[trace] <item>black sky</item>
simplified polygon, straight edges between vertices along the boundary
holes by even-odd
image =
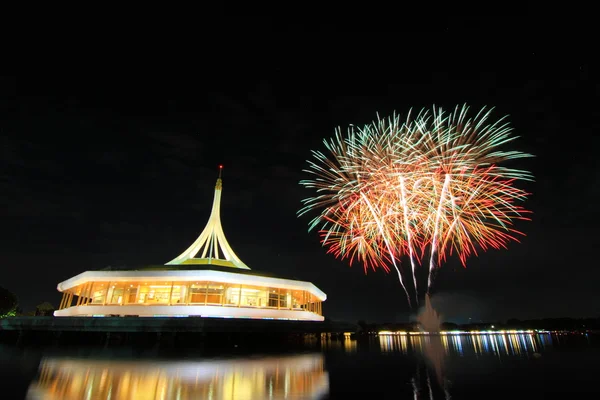
[[[438,274],[436,294],[443,315],[455,321],[563,316],[599,316],[600,295],[596,288],[600,278],[596,258],[600,169],[597,161],[600,84],[594,49],[586,47],[580,31],[538,21],[465,18],[396,32],[338,25],[272,24],[273,30],[241,22],[208,39],[198,32],[198,41],[183,58],[173,55],[186,46],[168,51],[148,43],[121,46],[115,53],[103,51],[95,63],[91,55],[47,58],[40,53],[39,66],[0,79],[0,285],[16,292],[26,310],[46,300],[58,305],[57,283],[81,272],[110,266],[134,266],[164,263],[180,253],[196,238],[208,218],[218,163],[225,165],[222,219],[227,238],[238,255],[253,269],[312,281],[329,295],[324,312],[333,319],[381,321],[404,320],[410,315],[405,298],[393,274],[369,273],[325,254],[315,234],[307,234],[308,218],[296,218],[301,199],[311,194],[298,184],[311,149],[319,149],[323,138],[331,136],[336,126],[363,125],[381,115],[436,105],[448,108],[465,103],[473,107],[496,106],[497,116],[508,114],[517,135],[522,136],[513,146],[537,156],[518,165],[533,171],[537,181],[526,186],[533,194],[525,206],[533,211],[533,221],[519,226],[529,235],[506,251],[491,251],[469,261],[467,269],[450,260]]]

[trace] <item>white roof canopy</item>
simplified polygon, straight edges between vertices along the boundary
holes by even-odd
[[[221,223],[220,216],[220,205],[222,189],[222,181],[219,174],[215,188],[212,210],[207,224],[195,242],[186,250],[174,259],[166,263],[166,265],[193,264],[213,264],[242,269],[250,269],[246,264],[242,262],[232,249],[225,237]],[[199,253],[200,257],[196,258]]]
[[[294,290],[306,290],[325,302],[327,295],[319,289],[313,284],[309,282],[247,274],[232,272],[228,272],[209,270],[180,270],[146,271],[88,271],[84,272],[58,284],[57,289],[62,292],[88,282],[112,282],[110,283],[137,281],[154,282],[177,281],[187,282],[196,281],[204,281],[219,282],[233,284],[240,284],[279,288]]]

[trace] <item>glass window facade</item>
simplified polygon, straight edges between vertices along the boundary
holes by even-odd
[[[66,308],[77,305],[200,305],[280,309],[307,311],[322,315],[320,301],[308,291],[271,287],[204,281],[181,282],[173,281],[161,281],[159,282],[89,282],[63,293],[63,298],[60,309]],[[73,296],[78,300],[78,295],[82,300],[73,301]]]
[[[96,305],[103,304],[105,299],[108,287],[108,283],[94,283],[92,287],[93,287],[92,292],[92,304]]]

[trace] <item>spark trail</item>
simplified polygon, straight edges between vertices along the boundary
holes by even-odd
[[[528,220],[528,211],[518,204],[525,200],[529,193],[514,186],[519,181],[534,180],[529,172],[504,166],[505,162],[533,156],[517,151],[502,150],[515,139],[505,117],[491,121],[491,109],[484,108],[471,118],[467,106],[457,107],[450,113],[441,109],[423,110],[413,117],[411,113],[403,120],[396,114],[386,119],[380,119],[361,128],[351,126],[345,136],[339,128],[332,139],[323,141],[328,154],[315,150],[306,171],[311,177],[300,182],[304,187],[316,190],[316,195],[305,199],[299,215],[320,211],[309,223],[309,230],[319,227],[322,244],[338,258],[362,261],[365,270],[381,268],[388,272],[390,263],[397,271],[401,285],[410,299],[403,277],[402,259],[409,258],[415,294],[418,300],[418,266],[428,252],[427,294],[431,291],[436,271],[449,256],[455,255],[465,267],[468,257],[491,248],[500,249],[523,234],[513,227],[515,220]]]

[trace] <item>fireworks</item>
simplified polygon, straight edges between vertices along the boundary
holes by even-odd
[[[450,255],[456,255],[464,266],[469,257],[481,250],[505,248],[510,241],[518,241],[519,232],[512,227],[516,219],[527,219],[528,212],[517,204],[525,199],[528,193],[513,186],[516,181],[534,179],[529,172],[499,165],[504,162],[531,156],[517,151],[504,151],[500,149],[516,138],[504,118],[490,124],[490,110],[483,109],[474,118],[468,118],[468,107],[457,108],[449,114],[440,109],[423,110],[413,118],[410,114],[403,120],[397,114],[361,128],[350,127],[344,136],[339,128],[332,139],[323,141],[329,155],[315,150],[307,171],[312,177],[299,183],[316,191],[316,195],[304,200],[300,215],[316,209],[321,211],[309,224],[309,230],[319,228],[323,245],[338,258],[361,261],[366,270],[380,267],[389,272],[389,264],[394,267],[410,301],[399,266],[402,259],[409,259],[414,287],[417,291],[416,263],[423,263],[428,254],[428,292],[432,286],[435,269]]]

